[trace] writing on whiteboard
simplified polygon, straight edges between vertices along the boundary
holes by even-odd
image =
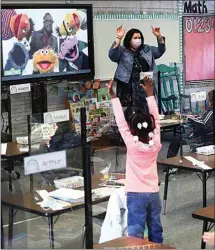
[[[191,33],[191,32],[198,33],[209,33],[210,31],[215,29],[215,17],[187,17],[185,20],[185,28],[186,32]]]

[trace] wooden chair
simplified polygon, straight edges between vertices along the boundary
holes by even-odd
[[[174,114],[176,110],[180,110],[180,107],[183,101],[187,99],[189,103],[189,110],[182,110],[185,112],[193,112],[192,108],[190,95],[186,95],[182,93],[182,90],[180,85],[178,68],[177,67],[175,62],[174,67],[171,67],[164,64],[162,64],[158,65],[158,71],[160,71],[161,93],[161,104],[162,112],[165,114]],[[198,104],[196,104],[196,113],[198,110]]]

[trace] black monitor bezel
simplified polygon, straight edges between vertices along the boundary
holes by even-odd
[[[32,78],[17,79],[13,80],[10,79],[6,80],[4,76],[3,68],[2,39],[1,42],[1,85],[6,85],[26,83],[44,82],[63,81],[67,80],[69,81],[73,81],[89,79],[93,79],[95,75],[94,54],[94,50],[93,27],[93,11],[92,4],[31,4],[27,6],[25,5],[27,4],[2,4],[0,9],[61,9],[86,9],[87,11],[88,29],[88,51],[89,63],[91,71],[92,72],[86,73],[81,73],[68,75],[52,76],[48,77],[40,76]]]

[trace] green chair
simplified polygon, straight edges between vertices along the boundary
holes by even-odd
[[[173,67],[172,67],[162,64],[158,65],[157,67],[160,72],[161,94],[161,109],[164,114],[173,114],[178,110],[179,112],[180,108],[180,104],[182,104],[183,100],[183,99],[187,99],[189,103],[189,110],[184,110],[184,112],[192,112],[192,108],[190,95],[184,95],[182,92],[179,79],[179,74],[178,69],[176,65],[176,63],[175,62]]]

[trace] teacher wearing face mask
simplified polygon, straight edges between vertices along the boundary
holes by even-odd
[[[121,25],[116,32],[116,40],[112,45],[109,51],[109,56],[110,60],[117,63],[117,68],[115,73],[114,78],[117,82],[117,95],[121,102],[122,106],[143,108],[146,111],[148,111],[146,99],[146,95],[143,89],[139,86],[140,82],[140,72],[147,72],[151,71],[155,73],[157,72],[155,60],[161,57],[164,53],[166,49],[165,42],[165,38],[161,34],[159,27],[152,27],[152,33],[157,37],[158,47],[148,45],[144,43],[144,39],[143,35],[140,30],[136,29],[131,29],[125,34],[125,31]],[[121,41],[125,35],[123,45],[121,45]]]

